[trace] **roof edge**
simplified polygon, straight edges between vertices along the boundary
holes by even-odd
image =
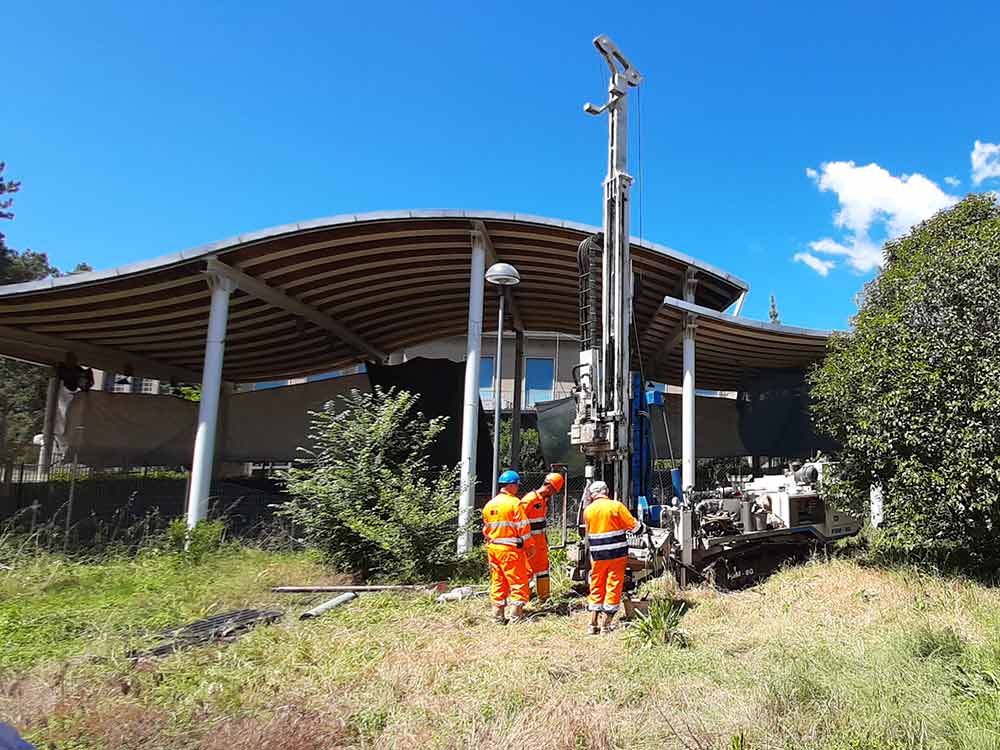
[[[813,329],[772,323],[734,316],[666,295],[662,304],[686,312],[743,328],[781,334],[800,336],[826,340],[835,334],[844,332],[835,330]]]
[[[488,221],[509,221],[595,233],[602,230],[598,227],[577,222],[521,213],[484,210],[444,209],[411,209],[338,215],[280,225],[245,233],[173,253],[108,269],[9,285],[0,285],[0,298],[47,290],[88,285],[124,276],[137,275],[197,260],[250,243],[299,232],[305,232],[358,223],[405,219],[462,219]],[[745,292],[749,291],[749,283],[716,267],[670,247],[632,236],[629,244],[660,254],[709,274]]]

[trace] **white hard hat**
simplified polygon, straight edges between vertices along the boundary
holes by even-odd
[[[607,496],[609,492],[609,488],[606,482],[599,480],[591,483],[589,489],[591,497],[601,495]]]

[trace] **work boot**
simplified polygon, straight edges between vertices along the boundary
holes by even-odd
[[[494,604],[492,610],[494,623],[503,625],[508,623],[505,616],[505,605],[498,605]]]
[[[612,621],[614,617],[614,613],[609,613],[607,611],[604,615],[603,620],[600,631],[603,635],[609,633],[613,630]]]

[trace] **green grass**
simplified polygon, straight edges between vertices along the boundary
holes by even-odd
[[[829,749],[1000,748],[1000,593],[977,584],[902,570],[885,571],[836,560],[785,570],[757,588],[732,595],[701,589],[679,593],[658,582],[645,587],[653,596],[682,598],[688,609],[656,605],[653,637],[634,642],[621,632],[599,638],[585,635],[586,612],[540,617],[522,626],[503,629],[492,624],[484,599],[439,605],[421,594],[367,594],[315,621],[301,622],[294,616],[321,598],[273,595],[270,586],[332,580],[313,556],[229,547],[194,564],[164,553],[78,564],[52,555],[23,560],[0,576],[0,716],[25,729],[29,738],[45,748],[208,748],[464,747],[601,748],[825,748]],[[241,606],[282,608],[290,614],[280,625],[258,628],[231,645],[199,647],[135,666],[124,655],[149,631]],[[661,634],[682,629],[688,642],[683,649]],[[558,578],[559,600],[573,600]]]

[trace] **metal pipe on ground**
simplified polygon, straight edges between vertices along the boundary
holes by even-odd
[[[299,619],[303,620],[316,618],[330,610],[340,606],[358,597],[358,594],[354,592],[347,592],[339,595],[301,614]]]
[[[270,590],[274,593],[316,593],[339,592],[369,592],[392,591],[415,591],[427,589],[440,589],[443,584],[428,584],[426,585],[341,585],[319,586],[285,586],[275,587]]]

